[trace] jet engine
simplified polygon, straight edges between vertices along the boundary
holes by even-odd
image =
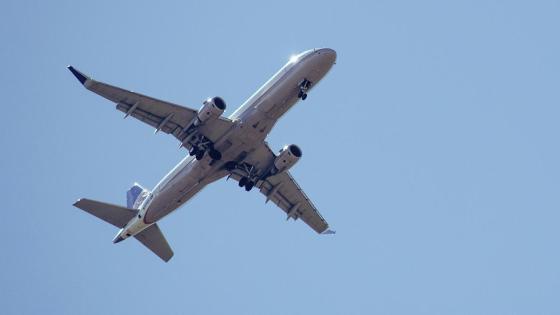
[[[302,152],[300,148],[296,145],[292,144],[293,145],[287,145],[281,150],[279,154],[276,158],[274,162],[274,166],[276,171],[275,173],[280,173],[286,171],[292,167],[302,156]]]
[[[222,98],[218,97],[214,97],[208,99],[203,102],[203,106],[198,112],[197,116],[199,123],[203,123],[207,121],[215,119],[222,115],[226,108],[226,104]]]

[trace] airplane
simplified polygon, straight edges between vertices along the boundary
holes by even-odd
[[[134,237],[164,261],[168,262],[174,254],[158,226],[157,222],[184,204],[207,185],[225,177],[237,181],[238,186],[249,192],[255,187],[265,196],[267,202],[271,201],[287,213],[287,219],[302,220],[319,234],[334,234],[325,220],[288,171],[302,156],[302,151],[296,144],[286,145],[276,155],[265,140],[275,123],[299,100],[306,100],[308,94],[335,64],[337,55],[332,48],[316,48],[292,56],[286,64],[252,95],[229,117],[222,117],[227,105],[220,96],[206,99],[199,111],[157,99],[94,80],[72,66],[67,67],[85,88],[115,103],[116,109],[124,113],[124,118],[133,117],[155,128],[155,133],[162,132],[174,136],[180,143],[179,148],[188,149],[188,155],[173,168],[151,191],[136,183],[127,191],[127,206],[125,207],[84,198],[78,200],[73,205],[115,226],[120,229],[112,243],[118,243],[130,237]]]

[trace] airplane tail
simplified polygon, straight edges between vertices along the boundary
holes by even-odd
[[[132,187],[127,191],[127,207],[133,209],[137,209],[142,203],[149,195],[150,191],[139,184],[138,183],[134,183]]]
[[[95,216],[119,228],[123,228],[131,219],[135,217],[139,210],[124,207],[84,198],[77,201],[74,206]],[[172,258],[173,252],[157,224],[153,224],[144,230],[134,236],[139,241],[159,257],[166,262]],[[132,191],[136,185],[128,191]],[[138,198],[139,194],[135,197]]]

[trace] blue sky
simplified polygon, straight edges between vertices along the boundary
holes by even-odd
[[[0,128],[2,211],[0,270],[0,308],[3,314],[115,314],[120,313],[223,314],[560,314],[559,195],[560,46],[558,39],[560,3],[556,1],[350,1],[208,2],[166,1],[7,1],[0,5],[2,123]],[[150,188],[186,154],[173,139],[131,119],[124,120],[113,104],[83,89],[65,68],[68,63],[100,80],[197,109],[206,97],[218,95],[226,99],[229,114],[287,61],[290,55],[316,46],[337,49],[338,63],[311,95],[287,114],[268,137],[275,150],[289,143],[299,144],[305,155],[292,172],[338,234],[319,237],[301,222],[285,222],[285,215],[256,192],[246,193],[231,182],[218,181],[160,224],[176,254],[168,265],[134,241],[111,244],[116,229],[71,206],[77,198],[86,197],[125,205],[125,191],[136,181]]]

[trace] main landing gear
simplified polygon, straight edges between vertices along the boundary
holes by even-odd
[[[304,79],[300,84],[299,86],[300,90],[298,94],[298,98],[300,98],[304,101],[307,97],[307,92],[308,90],[311,86],[312,82],[306,79]]]
[[[214,147],[204,148],[200,148],[196,146],[193,146],[189,151],[189,155],[194,156],[197,160],[201,160],[204,156],[204,155],[207,151],[211,159],[215,160],[219,160],[222,158],[222,154],[218,151],[213,148]]]
[[[240,171],[247,175],[242,177],[241,177],[238,183],[239,187],[244,187],[247,192],[251,191],[259,177],[258,177],[256,173],[256,169],[252,166],[245,163],[241,163],[239,164],[234,161],[229,161],[223,166],[226,170],[233,173],[234,169]]]
[[[249,180],[250,179],[246,177],[242,177],[238,183],[239,187],[245,187],[245,189],[247,192],[251,191],[255,184],[253,181]]]

